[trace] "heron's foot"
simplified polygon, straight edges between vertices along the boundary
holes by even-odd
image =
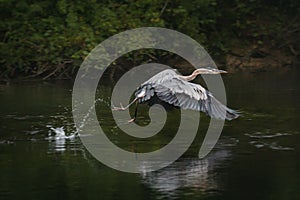
[[[112,109],[114,111],[122,111],[126,110],[126,107],[125,109],[121,103],[120,102],[120,107],[117,107],[113,106]]]
[[[135,121],[136,119],[137,118],[133,118],[129,120],[128,119],[128,123],[131,123]]]

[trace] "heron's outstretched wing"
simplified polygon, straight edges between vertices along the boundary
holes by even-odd
[[[141,86],[137,91],[136,95],[142,91],[144,91],[146,95],[138,101],[142,102],[141,103],[149,100],[155,95],[161,100],[168,103],[183,109],[188,109],[192,110],[201,111],[214,118],[221,119],[225,119],[229,120],[234,119],[238,117],[238,113],[234,110],[230,109],[217,100],[212,94],[201,86],[197,84],[191,83],[181,79],[174,71],[170,70],[164,70],[151,78],[143,84]]]

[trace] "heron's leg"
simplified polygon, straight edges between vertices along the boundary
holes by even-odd
[[[130,119],[128,122],[130,123],[136,120],[138,108],[139,103],[138,102],[137,100],[136,104],[134,116],[134,118]]]
[[[120,104],[120,107],[116,107],[114,106],[113,105],[112,110],[117,111],[123,111],[129,108],[132,104],[138,100],[138,98],[136,98],[125,107],[122,106],[122,104]]]

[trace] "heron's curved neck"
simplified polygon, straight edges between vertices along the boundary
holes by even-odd
[[[195,73],[190,74],[192,75],[184,76],[180,76],[180,78],[184,79],[182,80],[190,81],[194,80],[197,76],[197,74]]]

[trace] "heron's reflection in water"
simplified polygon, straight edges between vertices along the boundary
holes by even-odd
[[[195,191],[199,191],[200,194],[204,194],[216,193],[222,190],[222,186],[218,182],[216,179],[216,175],[219,169],[221,169],[225,162],[229,159],[231,154],[230,151],[222,149],[224,150],[216,150],[210,153],[207,157],[203,159],[193,158],[185,158],[181,159],[169,166],[161,170],[149,173],[142,174],[143,183],[148,187],[156,191],[160,194],[162,198],[166,197],[171,198],[177,198],[183,190],[187,189]],[[188,194],[186,190],[184,194]]]

